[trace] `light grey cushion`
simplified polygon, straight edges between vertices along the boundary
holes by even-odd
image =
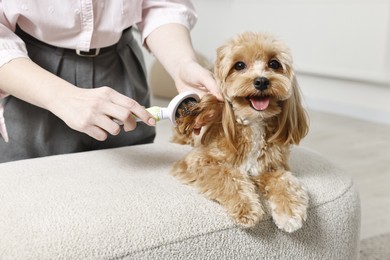
[[[301,230],[291,234],[278,230],[269,217],[254,228],[247,231],[236,226],[218,204],[205,198],[194,189],[182,184],[169,174],[170,166],[188,151],[189,147],[167,143],[137,146],[34,159],[0,164],[0,259],[142,259],[334,259],[356,259],[358,250],[360,211],[358,195],[350,178],[316,153],[302,148],[293,148],[291,161],[292,169],[307,188],[310,196],[308,219]]]

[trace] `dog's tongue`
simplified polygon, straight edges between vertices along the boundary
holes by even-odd
[[[266,109],[269,105],[270,98],[268,97],[250,97],[250,101],[252,105],[253,108],[259,111],[262,111]]]

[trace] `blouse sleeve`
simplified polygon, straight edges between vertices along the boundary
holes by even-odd
[[[142,21],[139,23],[137,25],[141,33],[143,43],[145,42],[145,38],[154,30],[160,26],[171,23],[175,23],[182,24],[190,30],[194,27],[197,19],[197,15],[194,7],[190,0],[171,0],[167,1],[155,0],[144,0],[142,8]]]
[[[4,12],[4,7],[2,1],[0,1],[0,67],[12,60],[12,59],[20,57],[28,57],[26,48],[24,43],[14,32],[16,24],[16,18],[14,22],[8,20]]]

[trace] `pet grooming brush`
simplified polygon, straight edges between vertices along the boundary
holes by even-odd
[[[155,106],[145,109],[151,114],[152,114],[155,120],[158,121],[165,119],[169,119],[174,127],[175,125],[176,127],[176,120],[179,116],[178,109],[182,108],[186,109],[184,105],[190,104],[191,102],[195,103],[199,102],[200,99],[198,95],[192,92],[183,92],[174,97],[170,102],[169,101],[168,107],[161,107]],[[141,119],[137,118],[136,121],[142,121]]]

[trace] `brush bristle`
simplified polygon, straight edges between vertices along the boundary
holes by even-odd
[[[194,98],[188,98],[184,100],[183,100],[178,107],[178,108],[175,114],[175,119],[176,119],[187,116],[191,114],[191,108],[198,103],[197,102]]]

